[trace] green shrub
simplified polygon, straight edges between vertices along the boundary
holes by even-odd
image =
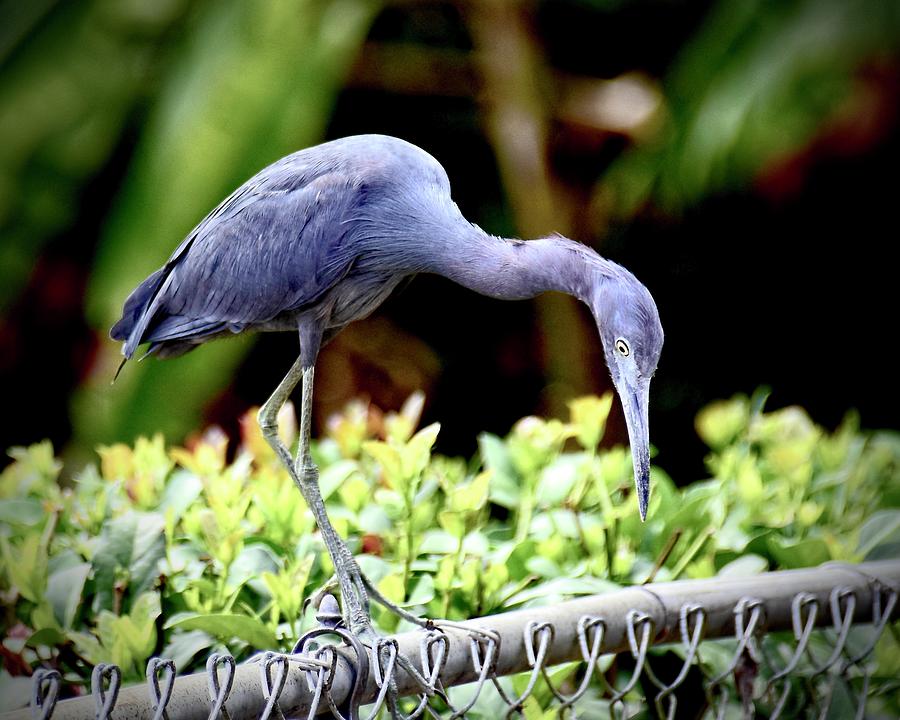
[[[458,620],[641,582],[816,565],[822,562],[896,556],[900,541],[900,436],[887,432],[863,433],[852,415],[832,434],[815,425],[799,407],[764,413],[761,398],[739,397],[707,407],[697,418],[697,430],[712,450],[707,461],[711,478],[679,490],[661,469],[653,467],[653,492],[647,524],[640,523],[632,487],[630,454],[624,448],[598,449],[612,397],[574,400],[568,422],[530,417],[519,421],[506,438],[482,434],[479,457],[470,462],[431,454],[439,429],[437,424],[416,431],[423,399],[414,395],[400,412],[383,416],[356,402],[329,423],[327,435],[313,446],[329,515],[359,557],[360,565],[387,597],[419,614]],[[226,648],[240,660],[260,649],[287,649],[315,619],[303,602],[332,575],[332,567],[303,500],[259,433],[254,414],[244,417],[242,442],[229,463],[226,437],[213,428],[187,448],[166,448],[161,436],[98,449],[99,465],[87,466],[64,489],[57,483],[61,467],[48,442],[9,451],[13,461],[0,476],[0,584],[4,597],[4,661],[0,687],[27,696],[26,668],[41,664],[59,667],[69,685],[85,684],[95,662],[116,662],[129,682],[141,680],[147,658],[160,654],[175,660],[181,673],[199,669],[210,650]],[[895,639],[888,633],[878,654],[880,675],[897,677]],[[384,633],[402,630],[395,618],[375,608],[375,624]],[[290,413],[283,415],[282,431],[291,442],[295,423]],[[714,664],[728,653],[712,651],[704,661]]]

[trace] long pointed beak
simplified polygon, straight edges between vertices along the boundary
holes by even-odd
[[[648,420],[649,394],[649,381],[644,382],[640,381],[633,386],[627,381],[622,381],[619,393],[622,403],[631,447],[636,491],[638,496],[639,510],[642,521],[646,520],[650,491],[649,425]]]

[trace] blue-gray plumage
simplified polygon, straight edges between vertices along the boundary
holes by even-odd
[[[127,298],[122,317],[111,330],[111,337],[124,342],[123,355],[130,359],[140,344],[149,343],[148,353],[165,357],[181,354],[214,337],[247,331],[299,331],[300,358],[259,413],[263,430],[310,504],[336,565],[349,624],[357,630],[367,627],[366,583],[348,550],[329,524],[317,487],[317,474],[308,452],[313,369],[320,346],[349,323],[370,314],[403,278],[419,273],[437,273],[482,294],[501,299],[524,299],[550,290],[569,293],[587,304],[595,317],[609,370],[623,405],[629,433],[641,517],[645,517],[649,493],[648,389],[664,340],[656,305],[648,291],[631,273],[583,245],[559,236],[523,241],[493,237],[467,221],[452,200],[447,176],[441,165],[421,148],[392,137],[367,135],[341,139],[297,152],[267,167],[235,191],[191,232],[161,269],[151,275]],[[274,425],[278,410],[302,378],[301,443],[295,461],[280,442]]]

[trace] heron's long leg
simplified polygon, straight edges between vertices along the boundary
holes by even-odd
[[[332,560],[344,603],[345,619],[352,632],[362,636],[373,636],[368,613],[368,601],[361,573],[349,550],[332,525],[327,515],[318,485],[318,471],[309,453],[309,444],[314,370],[312,366],[303,367],[302,362],[298,359],[259,412],[258,418],[263,436],[274,450],[298,487],[312,512]],[[303,394],[301,408],[300,438],[296,462],[278,435],[277,428],[277,415],[293,389],[302,378]]]
[[[339,548],[342,557],[338,558],[332,553],[338,582],[342,582],[341,570],[350,578],[366,617],[370,617],[369,592],[374,600],[391,612],[401,618],[424,627],[428,627],[428,622],[418,618],[384,597],[364,575],[347,547],[328,522],[328,526],[335,539],[334,546]],[[314,367],[303,368],[303,378],[300,431],[300,437],[295,464],[296,474],[302,478],[314,476],[313,485],[316,497],[312,500],[320,504],[319,512],[327,520],[324,505],[318,489],[318,471],[313,462],[309,450],[312,404]],[[319,525],[324,535],[324,525]],[[342,583],[341,592],[346,592]]]
[[[304,367],[301,359],[298,359],[259,412],[258,418],[263,435],[272,447],[300,490],[312,512],[332,560],[344,603],[345,620],[352,631],[365,639],[374,638],[370,622],[368,590],[379,604],[400,617],[422,626],[428,626],[427,621],[418,618],[394,604],[378,592],[363,574],[348,548],[329,520],[318,485],[318,471],[309,452],[310,441],[314,369],[312,365]],[[277,434],[277,415],[293,390],[302,379],[302,392],[300,423],[300,435],[296,458],[292,459],[288,450]],[[401,666],[406,662],[403,657]]]

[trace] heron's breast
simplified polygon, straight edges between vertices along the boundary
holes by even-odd
[[[372,273],[358,274],[351,273],[340,282],[329,294],[328,300],[331,305],[331,312],[327,322],[329,327],[340,327],[369,315],[387,298],[403,277],[399,275],[376,274]]]

